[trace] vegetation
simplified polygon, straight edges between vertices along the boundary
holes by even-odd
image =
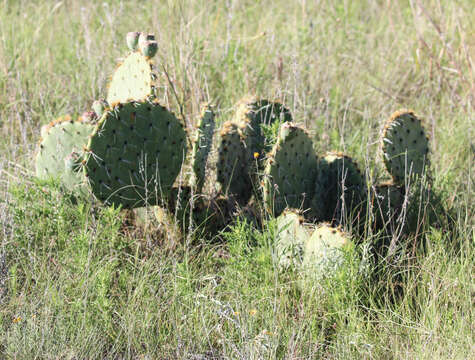
[[[51,2],[2,1],[0,11],[0,188],[0,358],[121,358],[248,359],[275,358],[296,359],[319,358],[469,358],[474,356],[474,249],[473,130],[475,83],[473,69],[475,20],[470,1],[383,2],[365,1],[286,2],[276,1],[184,2]],[[158,57],[160,95],[189,128],[196,123],[203,100],[214,104],[218,124],[233,118],[235,103],[248,93],[285,102],[295,121],[308,128],[318,154],[331,150],[348,152],[361,166],[370,184],[384,180],[384,164],[378,150],[381,125],[397,108],[412,108],[422,116],[431,139],[432,189],[443,208],[444,221],[421,223],[415,235],[366,231],[346,253],[341,266],[322,277],[303,277],[293,267],[283,271],[276,247],[279,223],[275,219],[257,227],[250,216],[239,218],[228,228],[211,239],[202,238],[198,229],[182,240],[175,232],[171,222],[138,227],[129,212],[62,195],[59,182],[41,182],[34,175],[34,159],[41,126],[66,113],[80,114],[106,93],[107,79],[117,57],[124,54],[124,35],[140,25],[157,36],[150,49]],[[380,251],[387,242],[392,245],[389,253]]]

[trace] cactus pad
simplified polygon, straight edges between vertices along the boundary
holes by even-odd
[[[382,146],[384,154],[384,159],[386,166],[396,184],[403,184],[407,175],[418,176],[422,175],[428,162],[428,156],[429,150],[428,143],[428,139],[420,120],[416,116],[413,111],[408,110],[396,111],[385,124],[384,131],[382,138]]]
[[[202,107],[200,122],[198,125],[196,137],[194,141],[192,153],[192,170],[191,185],[196,188],[196,192],[200,193],[205,183],[205,174],[208,157],[211,149],[215,124],[214,117],[214,113],[211,107],[207,104]]]
[[[103,99],[99,99],[101,100],[95,100],[92,105],[92,109],[95,113],[98,119],[100,119],[104,113],[107,108],[108,108],[108,103]]]
[[[315,190],[312,202],[312,212],[316,219],[320,221],[329,221],[336,220],[340,222],[344,220],[343,217],[354,215],[353,210],[361,206],[365,198],[366,190],[365,180],[355,161],[348,156],[342,153],[330,152],[318,160],[318,169],[315,182]]]
[[[405,195],[404,188],[396,185],[391,182],[376,185],[373,194],[371,204],[372,212],[374,215],[375,224],[378,229],[385,228],[389,226],[394,229],[399,215],[404,202]]]
[[[127,56],[123,63],[116,69],[109,84],[107,99],[107,103],[112,107],[120,103],[124,103],[130,101],[143,101],[151,95],[153,94],[153,80],[155,76],[152,71],[151,65],[146,56],[138,51],[136,51]]]
[[[313,146],[312,141],[305,131],[301,128],[292,123],[284,123],[280,128],[278,139],[268,159],[265,171],[264,188],[264,200],[269,211],[277,217],[287,207],[302,209],[307,209],[314,192],[314,184],[317,167],[317,158]]]
[[[272,144],[271,139],[266,139],[265,128],[271,127],[276,122],[280,123],[292,121],[290,111],[280,103],[263,99],[249,98],[245,98],[239,104],[236,113],[234,122],[240,125],[246,138],[246,144],[250,150],[250,154],[259,154],[259,158],[263,158],[265,153],[269,151]]]
[[[67,116],[57,120],[46,126],[43,126],[41,132],[42,138],[36,158],[36,174],[40,179],[59,178],[64,187],[73,192],[80,188],[83,181],[82,172],[78,171],[79,159],[84,147],[88,141],[88,137],[93,131],[93,125],[87,123],[71,121],[71,117]]]
[[[349,236],[337,228],[332,227],[326,224],[320,224],[315,230],[310,238],[305,244],[303,260],[303,266],[307,274],[315,278],[320,278],[328,272],[337,268],[344,261],[344,248],[350,245],[351,241]]]
[[[279,268],[284,269],[291,267],[299,266],[303,259],[303,250],[306,242],[310,236],[308,231],[302,224],[304,220],[299,214],[297,210],[285,210],[277,219],[277,223],[275,245]]]
[[[85,172],[91,185],[93,192],[98,199],[107,203],[127,207],[139,207],[148,204],[156,204],[160,202],[161,197],[168,194],[173,183],[181,168],[186,148],[186,141],[185,132],[182,125],[173,114],[159,104],[146,101],[121,104],[105,113],[96,127],[87,147],[88,153],[85,160]]]
[[[130,50],[134,51],[137,49],[140,33],[138,32],[129,32],[126,37],[126,39],[127,45]]]
[[[223,126],[220,135],[218,153],[218,159],[216,167],[217,173],[217,180],[220,184],[223,193],[227,194],[241,204],[245,204],[250,198],[252,194],[252,184],[249,172],[248,151],[245,146],[241,131],[237,125],[227,121]]]

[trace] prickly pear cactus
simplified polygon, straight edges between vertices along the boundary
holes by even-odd
[[[384,160],[388,171],[392,176],[395,183],[402,185],[407,177],[419,176],[423,174],[428,162],[429,147],[427,135],[421,123],[412,110],[402,110],[394,113],[386,123],[384,129],[382,140],[382,147],[384,155]]]
[[[58,178],[63,186],[69,191],[76,192],[85,190],[82,186],[84,182],[82,174],[80,170],[80,158],[89,136],[92,132],[93,126],[87,123],[72,120],[70,116],[64,116],[46,126],[42,127],[41,134],[42,138],[39,145],[39,149],[36,156],[36,174],[40,179]]]
[[[393,231],[400,227],[403,221],[399,218],[403,206],[405,195],[405,191],[403,187],[396,185],[392,182],[377,184],[372,192],[371,203],[371,207],[374,218],[374,222],[376,229],[385,229]]]
[[[263,185],[264,201],[269,211],[276,216],[280,215],[286,207],[301,209],[308,209],[314,190],[314,184],[317,168],[317,158],[313,146],[312,141],[303,128],[291,123],[285,123],[281,125],[277,142],[267,160],[264,176]]]
[[[107,103],[113,107],[119,103],[124,103],[130,101],[142,101],[153,95],[155,87],[154,80],[157,78],[152,69],[152,65],[150,59],[156,52],[157,47],[153,35],[148,35],[141,33],[137,39],[137,33],[129,33],[127,36],[127,44],[135,50],[138,46],[140,50],[135,51],[129,54],[121,64],[117,68],[113,75],[109,84],[107,99]]]
[[[216,198],[211,198],[198,194],[193,195],[191,187],[186,186],[184,187],[173,187],[167,203],[166,209],[161,208],[157,213],[157,218],[160,222],[170,218],[174,219],[181,233],[184,234],[192,232],[200,238],[207,237],[211,237],[224,228],[230,220],[230,210],[227,198],[220,196]]]
[[[183,126],[172,113],[162,106],[154,102],[145,101],[120,104],[105,113],[96,127],[87,146],[85,162],[85,173],[90,183],[93,192],[98,199],[109,204],[120,205],[131,208],[160,203],[162,197],[167,196],[174,181],[180,171],[186,151],[186,138]]]
[[[318,162],[318,169],[315,182],[315,190],[312,202],[312,209],[314,217],[319,221],[331,221],[335,220],[340,223],[345,221],[347,217],[352,217],[356,216],[355,211],[364,210],[363,202],[366,197],[366,189],[365,180],[355,161],[344,153],[330,152],[321,157]]]
[[[129,32],[126,37],[126,40],[128,48],[132,51],[134,51],[137,49],[138,45],[139,38],[140,36],[140,32]]]
[[[277,219],[275,246],[279,267],[285,269],[298,266],[302,264],[304,246],[310,235],[309,229],[303,226],[304,218],[299,214],[298,210],[286,209]]]
[[[105,99],[101,99],[99,100],[95,100],[92,105],[92,109],[96,115],[99,120],[101,118],[105,111],[109,106]]]
[[[321,223],[314,231],[312,235],[305,245],[303,260],[303,267],[306,274],[315,279],[318,279],[339,267],[344,262],[344,249],[352,244],[350,237],[339,229],[330,226],[330,225]]]
[[[276,122],[280,123],[293,121],[290,112],[285,106],[280,103],[271,101],[264,99],[258,99],[251,96],[240,101],[236,113],[234,122],[238,124],[242,127],[242,131],[246,139],[246,145],[249,149],[251,155],[258,154],[258,159],[263,159],[265,154],[269,151],[272,144],[265,136],[265,129],[272,126]]]
[[[204,104],[202,108],[200,121],[197,128],[196,137],[194,140],[192,154],[192,175],[190,181],[191,186],[195,187],[197,193],[201,192],[205,182],[205,173],[207,164],[208,156],[211,150],[215,125],[214,116],[214,112],[209,104]]]
[[[252,194],[252,185],[249,167],[248,156],[248,149],[246,148],[243,136],[238,126],[231,122],[226,122],[223,126],[220,133],[218,152],[218,160],[216,166],[217,176],[217,180],[221,186],[222,192],[235,200],[240,204],[245,204],[250,198]]]

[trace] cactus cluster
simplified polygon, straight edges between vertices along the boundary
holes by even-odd
[[[350,236],[338,227],[354,228],[356,218],[360,224],[370,217],[378,230],[400,220],[403,209],[410,213],[412,203],[417,204],[418,193],[409,192],[409,184],[421,184],[428,165],[428,140],[421,122],[412,111],[398,111],[385,123],[382,138],[384,161],[392,181],[370,186],[353,158],[340,152],[318,153],[307,130],[293,121],[289,110],[280,102],[248,97],[238,103],[234,116],[215,131],[215,113],[209,103],[203,106],[198,124],[189,141],[181,119],[159,103],[156,95],[157,77],[151,60],[158,48],[154,35],[134,32],[127,35],[129,54],[112,75],[106,99],[93,101],[92,111],[84,113],[80,121],[72,121],[70,117],[60,119],[42,128],[40,145],[36,159],[36,175],[41,178],[58,177],[65,189],[87,191],[104,204],[132,208],[159,204],[155,212],[159,220],[174,217],[185,231],[198,228],[213,234],[222,229],[240,214],[257,214],[256,208],[268,217],[277,217],[276,251],[282,268],[297,265],[320,274],[340,263],[341,249],[351,243]],[[204,192],[206,180],[214,185],[212,191]],[[189,142],[192,146],[191,152],[187,152]],[[191,169],[190,174],[181,169]]]
[[[96,100],[92,105],[93,110],[82,115],[82,122],[73,121],[69,118],[59,120],[42,129],[42,139],[36,160],[37,175],[41,178],[58,177],[66,188],[71,189],[88,184],[92,194],[101,201],[107,204],[132,208],[160,203],[167,197],[180,170],[186,153],[186,134],[182,123],[168,110],[159,104],[154,94],[154,75],[151,59],[158,49],[153,35],[142,33],[128,33],[127,42],[131,52],[117,68],[111,78],[106,99]]]

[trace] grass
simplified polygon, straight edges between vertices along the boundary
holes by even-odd
[[[474,339],[474,221],[473,152],[475,15],[471,1],[299,1],[150,1],[144,2],[0,1],[0,261],[0,359],[62,358],[255,359],[266,358],[305,359],[311,358],[464,359],[475,356]],[[216,103],[220,122],[231,118],[234,104],[247,93],[285,100],[297,122],[307,125],[319,151],[340,150],[352,154],[373,181],[383,180],[382,161],[378,155],[378,138],[382,123],[396,108],[407,107],[422,115],[431,138],[433,185],[455,222],[451,228],[424,227],[424,243],[414,255],[400,244],[400,258],[386,258],[376,265],[370,249],[378,235],[370,234],[355,248],[340,271],[319,282],[302,283],[297,273],[277,271],[273,250],[273,224],[259,231],[243,220],[213,242],[195,239],[193,243],[169,247],[162,233],[143,232],[127,225],[123,212],[61,197],[56,184],[43,185],[34,179],[34,155],[41,125],[65,113],[80,114],[106,92],[106,83],[117,59],[124,54],[126,32],[145,29],[158,35],[160,64],[167,72],[175,89],[164,83],[167,105],[185,116],[190,127],[197,117],[200,101],[210,100]]]

